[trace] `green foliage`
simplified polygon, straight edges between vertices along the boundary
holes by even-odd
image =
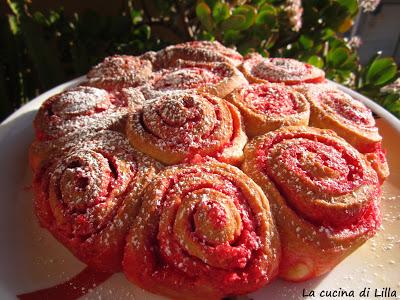
[[[356,87],[362,93],[371,98],[376,100],[380,104],[400,119],[400,79],[398,75],[398,69],[396,64],[392,58],[382,57],[377,53],[361,71]]]
[[[393,59],[375,55],[365,67],[361,65],[355,48],[343,37],[343,33],[349,30],[359,9],[357,0],[302,0],[302,7],[296,6],[296,1],[286,0],[237,0],[233,1],[215,0],[130,0],[116,15],[100,15],[92,11],[81,11],[71,14],[66,14],[62,7],[54,11],[32,11],[27,0],[6,0],[11,13],[0,18],[0,119],[36,95],[57,84],[85,73],[93,65],[99,62],[106,56],[117,53],[137,55],[148,50],[157,50],[169,44],[201,39],[218,40],[229,46],[235,46],[243,54],[255,50],[266,56],[278,56],[293,57],[324,69],[328,77],[359,91],[375,100],[400,118],[400,105],[399,92],[395,93],[381,92],[382,87],[398,79],[397,66]]]
[[[371,84],[379,86],[388,83],[392,79],[393,79],[397,72],[397,66],[392,58],[375,58],[367,70],[366,75],[365,81],[367,84]]]

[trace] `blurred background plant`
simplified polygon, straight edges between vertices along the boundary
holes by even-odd
[[[357,48],[362,47],[362,41],[356,36],[350,37],[349,32],[360,10],[367,12],[375,10],[380,0],[261,0],[236,0],[232,1],[214,0],[140,0],[122,1],[114,13],[102,14],[88,8],[66,12],[62,6],[56,9],[33,9],[33,4],[26,0],[7,0],[0,19],[0,120],[38,94],[62,82],[83,74],[106,56],[117,53],[138,55],[148,50],[157,50],[169,44],[201,39],[220,41],[226,45],[235,47],[243,54],[256,50],[266,56],[276,56],[293,57],[324,69],[328,77],[370,97],[400,118],[400,98],[398,66],[392,57],[384,57],[378,52],[364,65],[360,64]]]

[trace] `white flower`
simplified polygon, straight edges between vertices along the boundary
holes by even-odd
[[[380,91],[383,93],[394,93],[392,94],[400,93],[400,77],[393,82],[392,83],[381,88]]]
[[[365,12],[371,12],[375,10],[379,4],[380,2],[380,0],[358,0],[360,8],[361,7],[364,13]]]
[[[301,0],[287,0],[284,9],[288,16],[289,22],[292,28],[291,27],[292,30],[297,32],[301,29],[302,25],[302,17],[303,11],[302,4]]]
[[[360,37],[358,36],[353,36],[348,43],[350,47],[354,48],[358,48],[362,45],[362,41]]]

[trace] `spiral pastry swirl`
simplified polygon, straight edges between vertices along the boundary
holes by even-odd
[[[332,131],[306,127],[285,127],[256,138],[245,147],[245,158],[242,169],[263,188],[270,202],[281,237],[283,257],[279,275],[287,280],[301,281],[326,273],[375,233],[380,224],[379,201],[380,191],[376,174],[361,154]]]
[[[153,292],[177,299],[219,299],[225,296],[247,293],[264,285],[276,275],[280,257],[279,240],[269,208],[267,199],[258,186],[237,168],[229,165],[212,161],[196,165],[180,165],[168,168],[157,177],[146,189],[143,195],[143,204],[136,224],[134,224],[127,239],[123,264],[124,272],[133,283]]]
[[[62,154],[53,157],[44,162],[36,174],[34,179],[35,205],[36,213],[42,226],[46,228],[77,257],[91,267],[101,271],[114,272],[120,270],[126,234],[131,224],[134,220],[140,204],[140,196],[143,189],[161,167],[158,163],[144,155],[133,150],[121,133],[109,131],[104,131],[94,135],[88,140]]]
[[[116,56],[105,57],[104,61],[93,67],[87,74],[87,81],[82,84],[112,91],[117,91],[123,88],[135,87],[144,84],[152,74],[152,64],[149,60],[139,57],[124,55],[114,55]]]
[[[95,131],[103,129],[117,129],[121,127],[127,114],[127,98],[120,98],[105,91],[97,88],[80,86],[70,89],[51,97],[44,102],[34,120],[34,126],[37,139],[41,141],[55,139],[70,133],[84,130]]]
[[[235,107],[224,100],[208,94],[202,94],[182,92],[159,97],[137,109],[132,111],[128,118],[126,132],[132,146],[166,164],[175,164],[191,158],[197,154],[203,156],[212,156],[223,162],[236,163],[241,161],[243,153],[243,147],[248,140],[242,128],[240,113]]]
[[[241,67],[242,72],[250,82],[261,83],[269,82],[278,83],[283,83],[287,85],[293,85],[305,83],[322,83],[325,79],[325,75],[324,71],[306,63],[301,62],[294,59],[286,58],[265,58],[258,54],[252,54],[247,56]]]
[[[208,41],[191,41],[166,47],[166,48],[157,52],[154,59],[154,66],[157,68],[167,68],[175,63],[179,59],[190,61],[207,62],[225,62],[238,67],[243,61],[243,56],[233,49],[224,46],[220,43],[216,41],[212,42]]]
[[[319,85],[307,85],[297,88],[300,92],[304,94],[310,103],[311,107],[310,125],[315,127],[331,129],[347,141],[362,153],[364,153],[377,173],[382,183],[389,175],[389,170],[385,155],[381,145],[382,138],[378,131],[374,118],[370,109],[360,102],[331,84],[321,84]]]
[[[221,62],[200,62],[177,60],[170,68],[161,70],[154,73],[151,85],[152,89],[159,92],[165,92],[179,90],[196,90],[202,92],[207,92],[222,98],[231,92],[236,88],[247,83],[247,81],[238,69],[229,64]]]
[[[285,86],[276,84],[252,84],[237,89],[227,96],[225,99],[236,106],[240,111],[243,117],[246,131],[249,137],[257,136],[284,126],[295,125],[308,125],[310,112],[308,102],[303,95]]]
[[[374,149],[375,144],[381,142],[382,138],[379,134],[374,118],[373,118],[371,110],[359,101],[354,99],[349,95],[343,92],[330,84],[323,84],[321,85],[310,85],[304,86],[299,89],[307,98],[311,105],[311,110],[310,125],[315,127],[331,129],[346,140],[361,152],[370,152],[369,150]]]
[[[29,163],[31,168],[33,172],[37,172],[45,161],[51,158],[64,153],[68,151],[72,148],[81,143],[91,139],[95,133],[88,131],[86,132],[73,132],[54,140],[41,140],[35,139],[31,144],[29,148]]]

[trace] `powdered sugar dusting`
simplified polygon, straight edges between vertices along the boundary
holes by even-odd
[[[324,78],[324,72],[321,70],[311,65],[293,59],[285,58],[264,58],[258,54],[252,54],[247,58],[243,64],[243,68],[246,72],[248,74],[259,80],[264,80],[270,82],[281,82],[287,84],[298,84],[304,82],[321,82]]]
[[[194,293],[199,287],[197,278],[201,278],[202,286],[211,276],[218,287],[223,287],[223,292],[213,291],[213,295],[221,297],[226,294],[237,293],[244,288],[263,286],[277,267],[277,248],[268,241],[278,238],[274,233],[273,221],[269,212],[263,209],[264,195],[258,191],[258,187],[239,170],[231,166],[213,161],[195,165],[178,165],[165,170],[145,189],[146,200],[138,217],[139,222],[133,227],[127,248],[129,254],[127,275],[135,275],[140,271],[144,280],[153,286],[160,286],[175,290],[182,286]],[[154,266],[151,272],[141,272],[148,265]],[[140,257],[142,253],[146,253],[145,263]]]
[[[289,89],[283,86],[265,85],[251,85],[242,89],[241,93],[242,93],[244,102],[248,104],[252,109],[258,112],[269,115],[286,115],[295,114],[303,110],[304,105],[301,98]]]
[[[93,255],[98,255],[95,251],[102,251],[100,247],[115,247],[124,236],[140,205],[140,194],[144,187],[161,167],[158,163],[144,155],[135,151],[123,135],[117,132],[109,131],[103,131],[85,136],[86,140],[81,140],[80,145],[75,145],[48,158],[47,162],[38,173],[34,184],[36,190],[41,190],[37,198],[37,208],[40,212],[39,216],[47,210],[46,214],[52,219],[48,220],[43,219],[42,223],[66,245],[73,248],[77,256],[90,264]],[[85,253],[87,247],[92,247],[91,254]],[[122,248],[114,248],[116,253],[121,252]]]
[[[188,156],[200,153],[207,155],[214,156],[221,151],[223,147],[232,145],[231,139],[238,135],[234,131],[242,129],[236,127],[230,111],[224,100],[204,94],[200,94],[181,92],[182,93],[169,94],[156,98],[152,101],[146,103],[141,107],[132,112],[128,120],[128,136],[134,146],[145,152],[149,152],[150,155],[155,155],[156,151],[166,152],[164,153],[172,152],[180,157],[179,160],[182,160]],[[158,150],[151,151],[149,147],[153,147]]]
[[[314,85],[305,88],[307,96],[319,106],[327,113],[341,118],[344,122],[353,124],[361,128],[368,128],[375,127],[375,122],[371,110],[359,101],[355,100],[349,95],[330,85],[326,84],[327,85]]]
[[[218,42],[202,41],[193,41],[185,43],[169,46],[162,50],[161,50],[154,55],[154,63],[156,67],[161,68],[169,66],[179,59],[204,62],[226,62],[235,66],[241,65],[243,58],[236,50],[224,46]]]
[[[124,87],[135,87],[144,83],[150,76],[152,72],[152,66],[151,61],[138,57],[123,55],[117,55],[108,57],[102,62],[90,70],[87,75],[88,81],[83,84],[103,88],[109,90],[120,89]]]
[[[77,87],[65,91],[48,99],[42,106],[37,115],[34,122],[37,137],[41,140],[45,140],[57,138],[68,133],[77,131],[107,129],[116,127],[120,124],[127,113],[127,107],[121,106],[121,102],[114,96],[103,90],[91,87]]]

